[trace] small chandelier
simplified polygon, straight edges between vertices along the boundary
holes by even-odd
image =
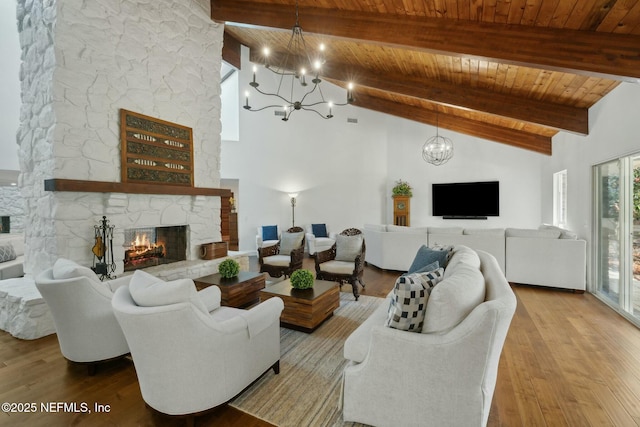
[[[320,45],[317,53],[311,53],[306,44],[298,18],[298,1],[295,10],[296,19],[284,58],[279,66],[273,66],[269,61],[269,48],[263,48],[264,65],[266,69],[279,76],[279,81],[275,93],[260,89],[260,85],[256,79],[257,67],[253,66],[253,80],[248,84],[260,94],[277,98],[277,104],[268,105],[254,110],[249,104],[249,91],[245,91],[246,101],[243,108],[250,111],[260,111],[270,108],[280,108],[284,110],[283,121],[288,121],[292,113],[297,110],[313,111],[325,120],[333,117],[332,111],[334,106],[345,106],[354,102],[353,93],[353,83],[348,83],[346,103],[336,103],[325,100],[320,84],[322,81],[319,75],[325,62],[324,53],[325,48],[324,43]]]
[[[436,166],[442,165],[452,158],[453,154],[453,147],[451,138],[444,137],[439,135],[438,118],[438,110],[436,110],[436,135],[427,139],[422,148],[422,156],[425,161]]]

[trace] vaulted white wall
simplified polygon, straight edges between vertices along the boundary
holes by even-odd
[[[351,106],[334,109],[334,119],[324,120],[312,113],[296,112],[288,122],[283,122],[270,110],[252,113],[240,108],[240,141],[222,141],[221,178],[238,179],[240,250],[255,250],[256,227],[260,225],[277,224],[284,228],[291,226],[291,207],[286,192],[299,191],[296,213],[296,226],[324,221],[332,230],[339,231],[347,227],[361,227],[366,223],[392,223],[391,189],[397,179],[407,180],[414,188],[411,210],[411,225],[486,227],[537,227],[541,221],[541,165],[549,158],[539,154],[443,130],[454,141],[455,155],[449,163],[439,167],[426,164],[422,159],[420,151],[424,140],[435,133],[434,127]],[[431,183],[499,180],[501,187],[501,216],[482,221],[445,220],[431,216]],[[243,53],[243,68],[239,74],[239,95],[241,105],[245,104],[245,91],[252,76],[252,68],[245,49]],[[344,90],[323,82],[326,99],[340,100],[346,96]],[[250,90],[250,103],[254,108],[271,103]],[[258,81],[265,81],[265,70],[258,67]],[[347,118],[358,118],[358,124],[347,123]]]
[[[568,228],[572,229],[589,242],[588,247],[591,253],[592,229],[592,166],[620,157],[640,152],[640,122],[637,115],[640,110],[640,84],[623,83],[590,109],[589,113],[590,127],[589,136],[583,137],[561,132],[554,140],[552,158],[543,165],[543,189],[541,201],[544,222],[552,222],[552,176],[554,172],[566,169],[568,188]]]

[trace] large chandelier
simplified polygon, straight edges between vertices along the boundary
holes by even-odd
[[[278,83],[275,92],[261,89],[256,76],[258,70],[256,66],[253,67],[253,80],[248,84],[262,95],[278,98],[277,103],[258,108],[252,108],[249,104],[249,91],[245,91],[246,99],[244,109],[251,111],[260,111],[271,108],[284,109],[282,121],[288,121],[293,112],[299,110],[311,111],[326,119],[332,118],[333,106],[345,106],[354,102],[353,93],[353,84],[348,82],[346,103],[336,103],[326,100],[322,92],[320,74],[322,67],[325,63],[324,51],[326,47],[321,43],[317,52],[311,52],[307,47],[298,18],[298,2],[296,1],[295,15],[296,19],[287,48],[279,65],[275,66],[270,62],[270,49],[263,48],[264,67],[277,76]]]
[[[453,147],[451,138],[444,137],[439,135],[438,118],[438,110],[436,110],[436,135],[427,139],[422,148],[422,158],[428,163],[438,166],[444,164],[453,157]]]

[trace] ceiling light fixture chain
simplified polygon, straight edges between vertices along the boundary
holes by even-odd
[[[346,102],[342,103],[336,103],[326,100],[320,86],[321,80],[320,73],[326,61],[324,53],[325,48],[324,44],[320,44],[318,52],[312,53],[307,47],[301,26],[299,24],[299,12],[298,1],[296,0],[295,11],[295,24],[284,55],[280,65],[275,66],[270,63],[270,51],[267,47],[263,49],[264,67],[279,77],[276,92],[261,89],[260,84],[257,80],[257,66],[253,66],[253,78],[249,85],[262,95],[278,98],[282,103],[268,105],[260,108],[252,108],[249,103],[249,91],[245,92],[245,102],[244,109],[255,112],[271,108],[284,109],[283,121],[288,121],[292,113],[297,110],[312,111],[324,119],[332,118],[333,106],[345,106],[353,103],[353,84],[348,82]],[[309,71],[313,77],[309,85],[306,78]],[[327,108],[322,113],[319,108]]]
[[[444,137],[439,135],[439,110],[436,105],[436,135],[428,138],[425,142],[422,148],[422,156],[425,161],[436,166],[442,165],[452,158],[453,154],[453,146],[451,138]]]

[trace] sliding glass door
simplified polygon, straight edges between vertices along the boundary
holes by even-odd
[[[595,166],[594,173],[595,204],[594,209],[595,227],[593,259],[596,294],[622,313],[640,323],[640,155],[622,158]]]

